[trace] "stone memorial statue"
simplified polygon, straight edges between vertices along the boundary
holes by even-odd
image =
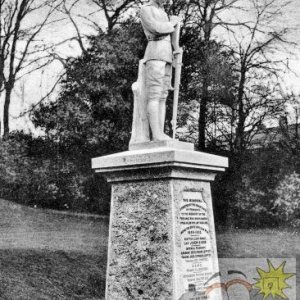
[[[163,7],[167,0],[150,0],[150,2],[144,5],[141,9],[140,13],[141,21],[148,43],[143,60],[141,60],[139,65],[138,80],[134,83],[132,88],[134,93],[134,107],[132,133],[130,144],[135,144],[153,141],[164,141],[171,138],[164,133],[164,129],[166,109],[166,100],[170,89],[171,91],[172,63],[175,67],[174,90],[173,117],[173,137],[175,138],[178,96],[180,80],[180,75],[182,54],[182,50],[179,46],[179,39],[180,21],[179,17],[175,16],[168,17]],[[149,126],[151,130],[151,139],[150,136]]]
[[[162,6],[166,0],[152,0],[141,8],[140,17],[148,43],[144,57],[139,64],[138,80],[133,84],[134,100],[134,107],[132,133],[128,151],[112,154],[92,159],[92,168],[98,173],[103,174],[111,185],[111,203],[105,300],[151,299],[170,300],[201,299],[222,299],[221,290],[206,285],[219,271],[210,182],[214,180],[216,173],[225,171],[228,164],[227,158],[206,153],[194,151],[194,144],[175,140],[178,99],[181,68],[182,50],[179,46],[180,19],[174,16],[168,17]],[[173,139],[164,133],[166,106],[166,99],[171,88],[172,65],[175,69],[174,76],[173,113],[172,127]]]

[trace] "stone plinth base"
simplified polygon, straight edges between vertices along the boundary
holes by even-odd
[[[152,141],[141,143],[133,143],[129,145],[129,150],[141,150],[157,148],[162,148],[160,147],[169,148],[173,148],[178,150],[180,149],[181,150],[194,151],[194,144],[185,142],[183,142],[173,139],[169,139],[171,140],[157,141]]]
[[[214,220],[212,206],[210,184],[217,171],[224,171],[228,164],[227,158],[203,153],[162,147],[155,149],[130,151],[93,159],[92,165],[96,172],[103,173],[112,185],[112,193],[106,289],[106,300],[145,299],[177,300],[186,299],[187,295],[198,297],[206,293],[207,280],[214,274],[218,272],[218,265],[215,236]]]

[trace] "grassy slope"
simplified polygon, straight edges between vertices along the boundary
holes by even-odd
[[[0,263],[1,267],[0,276],[0,298],[3,299],[99,299],[103,298],[105,286],[105,258],[95,255],[85,255],[81,253],[72,252],[41,250],[16,249],[12,250],[0,250]]]
[[[105,279],[105,271],[107,248],[108,220],[99,218],[87,218],[56,214],[52,212],[33,209],[13,204],[9,202],[0,200],[0,299],[95,299],[103,299]],[[235,230],[234,232],[227,232],[219,233],[217,237],[219,254],[220,257],[288,257],[298,255],[300,260],[300,235],[287,231],[274,231],[270,230],[248,231]],[[298,263],[297,273],[300,274],[300,268]]]
[[[0,299],[101,299],[104,295],[107,238],[108,230],[108,220],[99,218],[85,218],[58,214],[48,211],[37,210],[0,200]]]

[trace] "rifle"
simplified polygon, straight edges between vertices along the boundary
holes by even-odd
[[[180,23],[179,21],[172,35],[172,42],[174,50],[175,62],[175,66],[173,63],[174,69],[175,67],[174,87],[173,102],[173,106],[172,125],[173,139],[175,139],[177,123],[177,117],[178,103],[179,93],[181,74],[183,50],[179,45],[180,31]]]

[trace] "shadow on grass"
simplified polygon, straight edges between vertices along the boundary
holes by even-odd
[[[85,255],[81,253],[72,252],[41,250],[34,250],[14,249],[12,250],[0,250],[0,299],[10,299],[14,300],[21,299],[84,299],[89,300],[103,299],[105,289],[106,257],[106,253],[100,256],[94,255]]]

